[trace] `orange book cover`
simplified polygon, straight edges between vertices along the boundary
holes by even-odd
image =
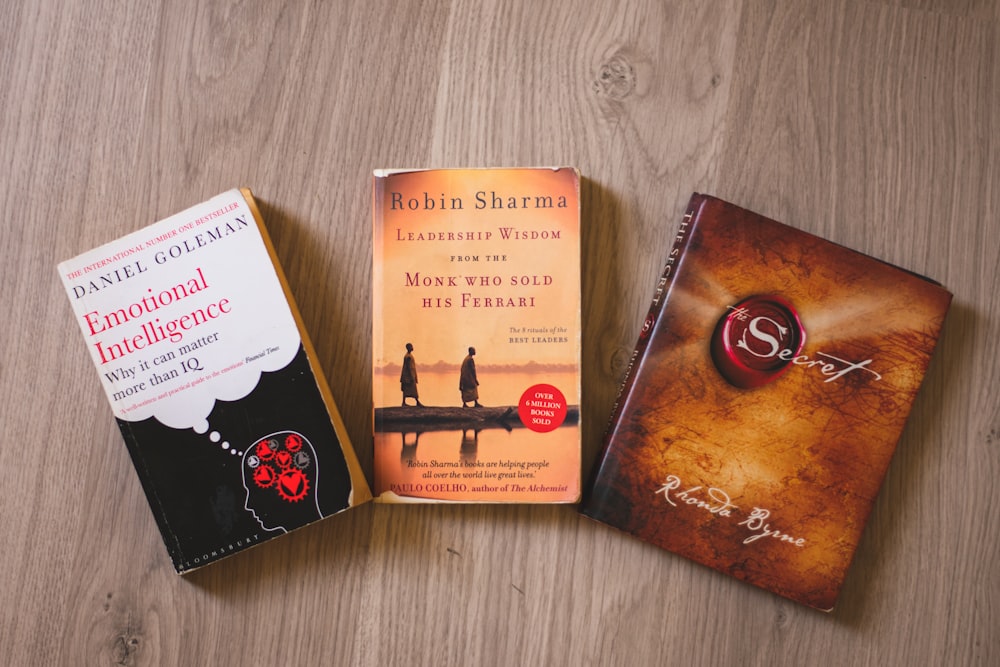
[[[377,170],[373,179],[373,382],[375,493],[379,502],[477,502],[576,503],[580,493],[580,357],[581,353],[579,173],[570,167],[490,169]]]
[[[715,198],[695,194],[679,228],[649,311],[581,511],[586,515],[703,564],[822,611],[832,608],[935,346],[952,295],[935,282]]]

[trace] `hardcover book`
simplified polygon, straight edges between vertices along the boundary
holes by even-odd
[[[370,499],[370,493],[249,189],[233,190],[59,265],[60,276],[175,569],[183,573]]]
[[[373,383],[375,488],[377,502],[490,502],[573,503],[580,494],[580,243],[579,174],[572,168],[376,171],[373,180]]]
[[[666,549],[793,600],[826,611],[832,608],[937,340],[952,295],[935,282],[711,197],[695,194],[683,218],[631,361],[581,512]]]

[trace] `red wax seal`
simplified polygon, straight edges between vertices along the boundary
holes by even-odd
[[[711,354],[714,362],[721,375],[731,384],[740,388],[752,388],[761,386],[777,379],[791,366],[792,360],[802,349],[806,335],[798,314],[790,302],[777,295],[755,295],[747,298],[728,308],[727,312],[718,322],[711,341]]]

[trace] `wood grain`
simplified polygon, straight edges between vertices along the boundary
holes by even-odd
[[[0,396],[3,552],[0,570],[0,652],[10,664],[681,664],[994,665],[1000,662],[1000,579],[994,566],[1000,541],[1000,391],[1000,222],[1000,9],[988,0],[631,2],[394,2],[37,0],[5,3],[0,15],[0,197],[3,219]],[[820,615],[582,519],[569,507],[362,507],[181,578],[173,572],[57,279],[55,263],[239,184],[253,187],[363,465],[370,477],[370,172],[375,167],[573,164],[583,173],[584,461],[589,469],[675,225],[691,191],[705,191],[940,280],[955,293],[955,304],[834,614]]]

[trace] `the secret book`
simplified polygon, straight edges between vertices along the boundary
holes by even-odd
[[[824,610],[832,608],[935,346],[952,295],[935,282],[712,197],[695,194],[681,222],[626,377],[581,512],[676,553],[796,601]]]

